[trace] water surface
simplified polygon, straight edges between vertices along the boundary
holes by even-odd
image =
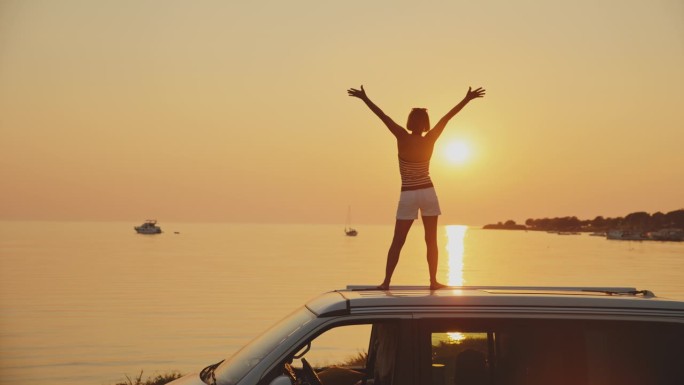
[[[145,375],[174,370],[192,372],[225,358],[264,329],[315,295],[351,284],[379,284],[383,277],[386,253],[392,234],[391,226],[358,226],[359,237],[345,237],[342,226],[320,225],[266,225],[159,223],[166,233],[158,235],[136,235],[132,223],[34,222],[0,222],[0,384],[112,384],[145,370]],[[440,254],[439,279],[452,284],[485,285],[632,286],[653,291],[660,296],[684,300],[684,243],[611,241],[586,235],[566,236],[537,232],[484,230],[462,226],[441,226],[439,233]],[[392,284],[428,284],[428,274],[421,225],[418,221],[409,236]]]

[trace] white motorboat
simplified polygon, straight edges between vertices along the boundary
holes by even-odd
[[[135,231],[140,234],[158,234],[162,233],[162,231],[160,227],[156,225],[157,221],[155,220],[146,220],[142,225],[134,227]]]

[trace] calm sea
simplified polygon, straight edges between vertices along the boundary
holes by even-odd
[[[160,223],[165,232],[159,235],[137,235],[133,230],[134,223],[0,222],[0,384],[71,384],[110,385],[144,371],[143,377],[175,370],[188,373],[225,358],[265,328],[317,294],[351,284],[378,284],[382,279],[387,248],[392,234],[391,226],[358,226],[359,237],[345,237],[342,226],[322,225],[261,225]],[[660,296],[684,300],[684,243],[613,241],[586,235],[559,235],[540,232],[499,231],[452,225],[440,227],[440,280],[453,284],[482,285],[573,285],[632,286],[653,291]],[[428,284],[421,222],[416,222],[403,252],[392,284]]]

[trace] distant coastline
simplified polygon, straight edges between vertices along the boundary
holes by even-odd
[[[527,219],[524,224],[518,224],[513,220],[484,225],[483,229],[514,230],[547,231],[556,232],[589,232],[593,233],[606,232],[612,230],[629,230],[643,232],[649,232],[667,229],[684,229],[684,208],[666,213],[658,212],[651,214],[644,212],[634,212],[622,217],[613,218],[598,216],[591,220],[582,220],[574,216],[535,219],[531,218]]]
[[[516,224],[514,220],[509,220],[504,223],[500,222],[496,224],[488,224],[484,226],[483,225],[483,229],[489,229],[512,230],[528,230],[527,226],[523,224]]]

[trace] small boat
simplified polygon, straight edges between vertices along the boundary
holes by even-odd
[[[358,235],[358,231],[356,229],[352,228],[345,228],[345,234],[348,236],[356,236]]]
[[[649,234],[651,239],[661,241],[684,241],[684,229],[674,228],[668,228],[652,232]]]
[[[135,231],[140,234],[158,234],[162,233],[162,231],[160,227],[156,225],[157,221],[155,220],[146,220],[142,225],[134,227]]]
[[[350,224],[351,222],[351,208],[349,207],[348,209],[347,222],[345,226],[345,235],[353,237],[358,235],[358,231],[356,229],[352,228]]]
[[[638,231],[622,230],[611,230],[606,233],[606,238],[610,240],[649,240],[648,235]]]

